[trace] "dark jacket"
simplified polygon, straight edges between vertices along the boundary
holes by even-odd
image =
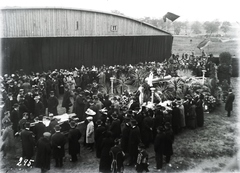
[[[174,136],[172,130],[167,130],[165,133],[165,137],[164,150],[163,154],[167,156],[171,156],[173,153],[173,147],[172,147],[174,140]]]
[[[53,134],[52,137],[51,141],[52,143],[52,147],[53,157],[56,158],[61,158],[65,156],[65,151],[64,147],[66,143],[66,139],[64,135],[60,132],[57,132]]]
[[[112,138],[110,137],[106,138],[104,138],[102,142],[101,149],[101,155],[99,169],[100,172],[110,172],[111,168],[111,158],[110,153],[109,153],[111,148],[114,146],[114,142]]]
[[[125,154],[120,146],[115,146],[111,148],[110,153],[112,162],[111,163],[112,172],[123,172],[124,167],[123,162],[124,162],[124,158]]]
[[[47,103],[48,101],[48,111],[49,113],[53,113],[53,115],[58,115],[57,108],[58,104],[59,104],[58,100],[56,96],[52,97],[49,97]]]
[[[69,90],[65,90],[64,92],[62,104],[62,107],[71,107],[72,106],[71,99],[70,101],[71,94]]]
[[[125,153],[128,153],[128,149],[129,137],[131,129],[131,125],[129,123],[125,123],[124,127],[122,131],[121,146],[121,147]]]
[[[34,117],[38,117],[40,115],[45,115],[45,109],[43,104],[40,100],[37,104],[35,101],[34,112]]]
[[[43,168],[48,170],[50,169],[51,153],[51,145],[50,140],[47,139],[43,137],[42,137],[38,140],[37,145],[37,151],[36,155],[35,166],[38,168]]]
[[[233,102],[235,98],[235,95],[232,93],[230,93],[227,98],[226,101],[225,106],[225,110],[228,111],[232,111],[233,107]]]
[[[82,135],[80,131],[78,129],[72,128],[69,130],[68,137],[68,145],[69,143],[68,150],[70,155],[79,154],[80,154],[80,146],[79,139],[80,139]]]
[[[22,157],[29,159],[31,159],[32,158],[34,154],[34,150],[35,144],[34,135],[32,131],[25,129],[21,132],[22,148]]]
[[[112,133],[112,137],[115,139],[120,137],[121,133],[121,127],[120,120],[118,119],[114,119],[111,124],[109,129]]]
[[[42,136],[43,138],[43,133],[47,131],[47,129],[45,125],[44,126],[43,122],[40,122],[36,123],[33,129],[33,131],[35,135],[36,143]]]
[[[10,115],[10,119],[12,123],[12,128],[14,131],[14,133],[18,132],[18,124],[20,119],[19,118],[19,111],[14,109],[14,111],[13,109]]]
[[[104,133],[106,130],[106,128],[105,127],[101,125],[102,126],[99,126],[95,129],[97,130],[94,130],[95,133],[94,138],[95,136],[96,151],[96,157],[99,158],[101,157],[101,147],[102,141],[104,137]]]

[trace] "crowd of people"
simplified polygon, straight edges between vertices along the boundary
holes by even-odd
[[[100,159],[99,166],[99,172],[123,172],[124,168],[124,161],[129,166],[136,166],[136,172],[148,171],[148,154],[145,150],[153,143],[156,160],[156,169],[161,170],[163,166],[163,157],[165,156],[165,162],[169,165],[173,151],[174,136],[177,135],[187,128],[195,129],[204,125],[203,97],[201,93],[195,92],[193,96],[188,95],[184,98],[174,98],[169,104],[163,105],[155,102],[154,106],[147,102],[143,105],[139,105],[139,101],[137,93],[126,91],[120,95],[116,89],[114,95],[109,96],[111,85],[110,77],[114,76],[118,78],[122,75],[126,75],[131,71],[147,67],[158,74],[157,68],[161,67],[161,73],[171,74],[172,69],[167,67],[182,64],[176,56],[172,56],[166,63],[168,66],[158,63],[140,63],[134,66],[130,65],[118,66],[102,66],[98,68],[94,66],[90,68],[84,67],[67,70],[62,69],[39,73],[25,74],[23,70],[20,70],[15,73],[10,75],[6,74],[0,78],[3,108],[1,119],[2,125],[2,136],[3,144],[1,148],[4,157],[9,153],[14,151],[14,139],[21,138],[22,148],[22,159],[27,159],[26,166],[33,158],[35,161],[35,166],[39,168],[44,172],[50,169],[51,158],[55,158],[55,167],[62,167],[66,149],[71,157],[71,162],[77,162],[80,155],[80,139],[83,139],[83,146],[90,151],[96,153],[96,157]],[[59,106],[65,108],[65,113],[75,113],[77,118],[61,123],[54,116],[59,114],[58,111]],[[190,56],[184,55],[181,60],[181,62],[186,62],[191,59]],[[45,118],[50,120],[50,124],[46,126],[43,122]],[[196,66],[202,66],[197,60]],[[78,126],[82,126],[84,130],[80,130]],[[103,91],[104,86],[107,90]],[[124,100],[122,94],[126,97]],[[58,101],[62,98],[62,102]]]

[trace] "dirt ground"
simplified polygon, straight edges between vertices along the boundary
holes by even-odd
[[[235,95],[234,109],[231,117],[227,117],[226,111],[224,109],[224,102],[212,113],[205,113],[205,118],[204,127],[195,129],[194,130],[186,129],[180,134],[175,137],[174,146],[173,144],[174,154],[170,160],[171,165],[164,164],[161,172],[203,172],[240,172],[237,166],[230,166],[236,156],[239,144],[238,135],[239,120],[238,119],[238,111],[240,95],[238,89],[240,78],[233,78],[232,83]],[[69,156],[66,150],[66,156],[63,168],[59,169],[54,167],[54,159],[51,163],[51,169],[47,172],[52,173],[57,172],[62,173],[98,172],[99,160],[95,156],[95,152],[91,152],[81,147],[81,155],[77,163],[71,163],[69,160]],[[31,172],[33,173],[40,172],[40,169],[34,168],[18,167],[16,165],[21,154],[21,145],[18,138],[16,141],[16,147],[17,149],[14,155],[1,160],[1,166],[0,173],[4,172],[13,173],[17,172],[22,173]],[[149,156],[149,168],[150,172],[156,172],[155,165],[155,157],[152,145],[148,150]],[[125,172],[136,172],[134,167],[125,166]],[[61,111],[65,110],[59,109]],[[1,157],[2,159],[2,152]]]

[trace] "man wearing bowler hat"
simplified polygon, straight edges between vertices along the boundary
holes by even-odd
[[[65,155],[65,149],[64,147],[66,143],[66,139],[64,135],[60,132],[61,128],[59,125],[56,125],[54,129],[55,129],[55,133],[52,136],[52,140],[51,138],[52,143],[52,147],[53,157],[55,160],[55,167],[62,167],[63,165],[63,158]]]

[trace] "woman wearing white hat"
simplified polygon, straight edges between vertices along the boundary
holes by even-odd
[[[91,116],[89,116],[86,118],[88,122],[86,132],[86,143],[90,150],[93,151],[94,141],[95,143],[94,138],[94,128],[93,117]]]

